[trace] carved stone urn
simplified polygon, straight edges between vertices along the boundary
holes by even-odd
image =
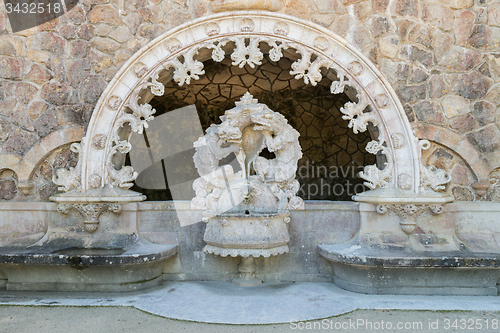
[[[196,196],[191,203],[192,209],[204,209],[203,219],[207,224],[204,237],[206,244],[204,252],[222,256],[242,257],[242,261],[239,267],[240,274],[233,282],[240,285],[250,286],[263,282],[255,278],[255,269],[254,258],[260,256],[267,257],[288,252],[290,209],[302,209],[304,204],[301,198],[295,195],[299,189],[299,183],[295,178],[298,161],[302,155],[298,139],[299,133],[290,126],[282,115],[269,109],[266,105],[259,103],[247,92],[233,109],[226,111],[221,124],[211,126],[205,135],[194,143],[195,149],[194,162],[200,176],[193,184]],[[229,161],[231,156],[235,157],[228,163],[219,167],[220,160]],[[262,155],[263,150],[267,150],[267,158]]]

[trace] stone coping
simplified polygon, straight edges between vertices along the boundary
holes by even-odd
[[[353,243],[348,244],[330,245],[318,245],[318,253],[327,260],[344,264],[368,267],[395,268],[415,268],[419,267],[424,268],[453,268],[500,268],[500,253],[477,253],[456,251],[450,252],[433,252],[419,253],[410,250],[404,247],[392,247],[388,248],[366,247]]]
[[[140,264],[169,258],[177,253],[177,244],[154,244],[141,240],[128,247],[120,248],[100,248],[96,249],[88,248],[59,248],[43,246],[41,247],[17,248],[1,248],[0,259],[0,264],[56,265],[87,266],[99,266]]]

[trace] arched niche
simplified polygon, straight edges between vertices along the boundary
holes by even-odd
[[[371,188],[392,186],[418,193],[420,184],[419,155],[416,140],[402,106],[388,82],[372,63],[355,48],[340,37],[312,23],[282,14],[249,11],[219,14],[201,18],[172,30],[152,41],[135,54],[118,72],[101,96],[93,113],[86,136],[79,147],[74,147],[80,154],[79,166],[67,173],[57,175],[57,183],[64,186],[65,192],[74,189],[80,192],[104,186],[129,188],[137,175],[130,167],[123,166],[115,157],[125,154],[134,148],[128,142],[130,130],[140,133],[154,115],[154,110],[148,103],[155,95],[160,96],[164,90],[163,82],[173,80],[180,86],[189,84],[204,74],[203,61],[210,59],[219,62],[229,56],[233,66],[256,66],[265,52],[274,61],[286,56],[293,61],[290,74],[308,84],[315,85],[327,74],[332,81],[331,92],[335,94],[351,90],[353,102],[347,102],[341,111],[354,132],[365,132],[370,125],[376,127],[378,138],[366,147],[370,153],[383,153],[387,161],[384,168],[368,166],[362,177]]]

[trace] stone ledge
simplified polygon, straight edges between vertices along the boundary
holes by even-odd
[[[318,253],[330,263],[334,272],[334,283],[344,289],[355,292],[371,294],[408,294],[431,295],[486,295],[497,296],[497,282],[500,278],[500,254],[490,253],[473,253],[466,251],[419,253],[404,247],[393,247],[384,249],[373,247],[368,247],[353,243],[335,245],[318,245]]]
[[[7,248],[1,248],[0,259],[0,264],[24,264],[28,265],[33,264],[61,265],[80,266],[120,265],[141,264],[147,262],[169,258],[177,253],[177,244],[146,244],[142,242],[138,242],[127,248],[70,248],[56,249],[52,247]]]
[[[7,277],[3,280],[6,290],[57,291],[84,291],[123,292],[148,288],[160,284],[162,280],[162,272],[167,260],[177,253],[177,244],[160,245],[139,241],[129,247],[121,248],[68,248],[58,249],[53,247],[7,248],[2,248],[0,256],[0,270]]]

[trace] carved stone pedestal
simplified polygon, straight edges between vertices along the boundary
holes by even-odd
[[[238,285],[243,286],[255,286],[261,284],[263,281],[255,277],[256,268],[253,255],[248,257],[242,257],[241,262],[238,266],[239,275],[238,278],[233,279],[232,282]]]

